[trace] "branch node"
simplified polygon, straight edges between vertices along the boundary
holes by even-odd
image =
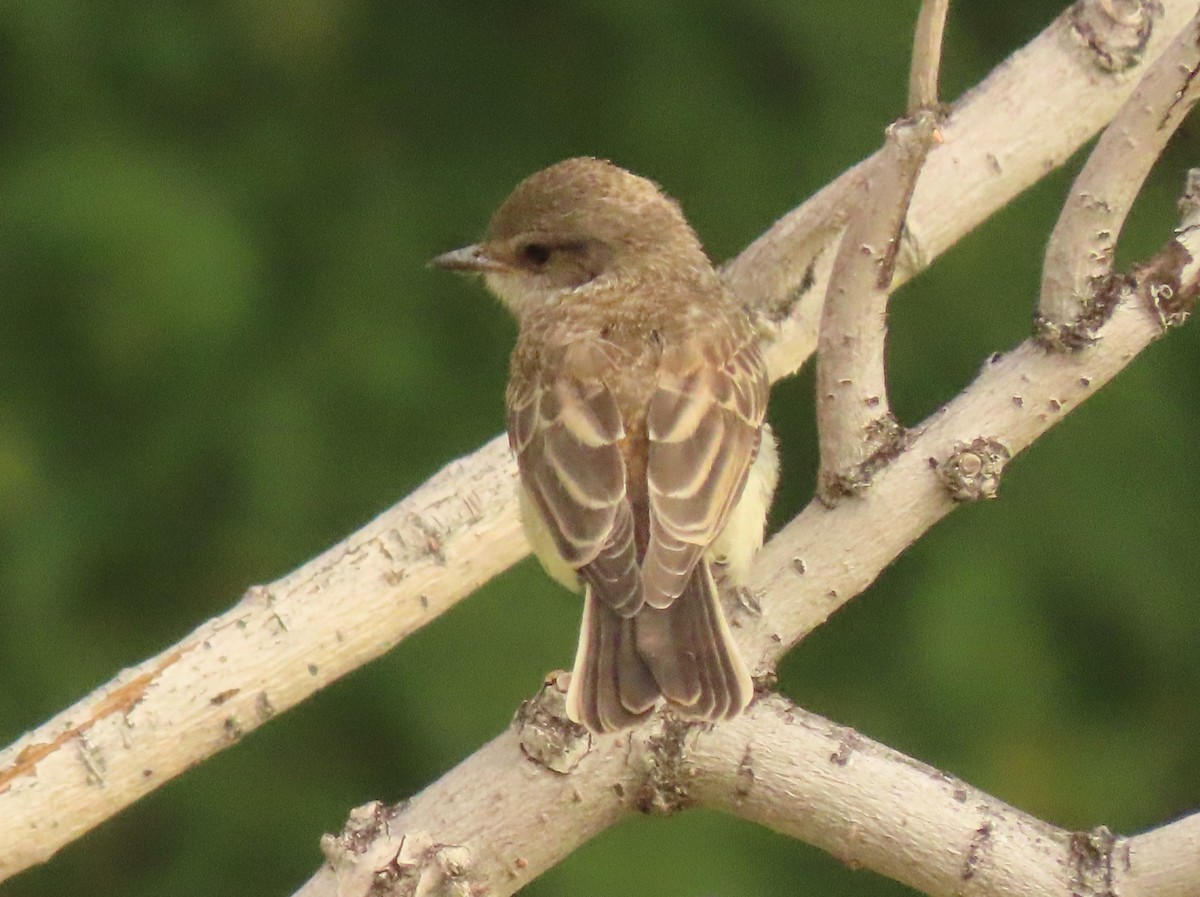
[[[959,502],[974,501],[997,498],[1002,471],[1011,456],[1006,446],[993,439],[978,437],[968,443],[957,443],[954,452],[937,467],[937,473],[953,500]]]
[[[755,701],[756,699],[772,695],[778,689],[778,674],[774,668],[770,668],[757,675],[751,677],[754,684]],[[775,640],[780,643],[783,637],[776,635]]]
[[[1155,317],[1164,332],[1185,322],[1191,313],[1196,303],[1199,285],[1194,279],[1185,286],[1182,282],[1183,271],[1193,260],[1192,254],[1177,239],[1170,242],[1146,264],[1135,269],[1134,277],[1138,285],[1139,293],[1146,306]]]
[[[836,766],[843,767],[848,765],[862,743],[862,736],[852,728],[846,727],[836,727],[839,734],[836,750],[829,754],[829,762]]]
[[[568,720],[565,710],[565,672],[559,671],[550,675],[535,697],[522,703],[514,717],[514,723],[518,729],[518,741],[522,751],[529,760],[553,772],[565,775],[571,773],[591,748],[591,737],[584,727]]]
[[[1033,338],[1048,351],[1063,353],[1077,351],[1096,343],[1098,330],[1108,321],[1126,289],[1133,284],[1127,275],[1112,274],[1094,280],[1092,292],[1081,304],[1079,314],[1069,324],[1053,321],[1040,311],[1034,315]]]
[[[829,508],[835,506],[842,498],[860,493],[869,487],[877,474],[906,449],[912,440],[909,433],[889,412],[868,423],[863,434],[864,450],[869,453],[864,461],[846,470],[831,473],[823,478],[818,491],[818,499]]]
[[[464,846],[439,842],[426,832],[393,834],[388,825],[398,815],[397,808],[388,807],[377,800],[353,809],[341,834],[322,836],[321,848],[336,877],[338,894],[374,897],[473,897],[480,892],[468,878],[472,863],[470,850]]]
[[[326,834],[321,839],[322,850],[328,862],[334,866],[347,853],[361,855],[368,849],[380,832],[386,829],[390,813],[387,807],[381,802],[376,800],[352,809],[341,833],[337,836]]]
[[[1089,52],[1092,63],[1102,71],[1113,73],[1123,72],[1139,64],[1153,31],[1155,22],[1163,13],[1163,6],[1156,0],[1079,0],[1070,11],[1072,34]]]
[[[647,739],[641,758],[644,765],[644,774],[635,796],[635,807],[646,815],[669,816],[689,807],[691,803],[687,764],[685,758],[685,741],[690,731],[700,724],[666,715],[660,733]]]
[[[1072,892],[1080,897],[1118,897],[1114,885],[1113,859],[1119,839],[1106,827],[1102,825],[1088,832],[1075,832],[1070,835],[1069,858],[1072,874],[1071,886]]]

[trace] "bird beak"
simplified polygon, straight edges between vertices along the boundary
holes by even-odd
[[[430,260],[429,266],[443,269],[476,273],[484,273],[504,270],[506,266],[491,256],[482,244],[474,244],[444,253]]]

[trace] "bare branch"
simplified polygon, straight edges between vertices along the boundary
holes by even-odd
[[[1200,877],[1200,814],[1135,838],[1116,838],[1102,828],[1088,833],[1072,833],[1036,819],[956,779],[773,695],[755,704],[742,718],[698,734],[687,746],[691,798],[820,847],[854,867],[866,867],[934,897],[956,897],[965,893],[987,897],[1118,893],[1125,897],[1163,897],[1183,890],[1158,890],[1190,881],[1192,894]],[[1108,889],[1082,890],[1092,877]],[[1170,881],[1159,865],[1165,859]]]
[[[1124,884],[1120,890],[1112,889],[1113,893],[1130,896],[1143,895],[1150,897],[1194,897],[1200,879],[1200,812],[1129,839],[1123,852],[1118,855],[1122,861],[1128,858],[1128,868],[1123,870]]]
[[[821,460],[817,494],[828,504],[868,486],[876,470],[902,450],[904,434],[891,412],[887,393],[885,364],[886,314],[905,219],[919,172],[938,135],[936,83],[947,0],[927,0],[922,5],[914,40],[909,115],[889,128],[884,149],[866,166],[848,198],[854,211],[838,248],[830,277],[818,338],[817,415]]]
[[[936,132],[935,114],[924,111],[915,120],[899,122],[889,130],[886,146],[867,168],[849,201],[856,211],[845,232],[834,261],[820,327],[817,375],[817,415],[822,463],[817,487],[823,501],[830,504],[869,485],[876,470],[903,449],[903,433],[890,412],[885,371],[886,313],[900,236],[915,181]]]
[[[978,897],[1024,897],[1086,893],[1085,886],[1103,884],[1124,897],[1182,897],[1193,894],[1200,872],[1200,813],[1132,838],[1113,836],[1106,828],[1074,833],[1038,820],[956,779],[774,695],[754,702],[740,718],[715,727],[693,727],[662,720],[627,733],[596,740],[567,775],[560,775],[526,753],[529,719],[523,719],[412,800],[393,809],[374,802],[354,811],[344,832],[323,841],[328,863],[297,892],[295,897],[331,897],[423,893],[510,895],[610,825],[635,812],[672,813],[695,805],[719,809],[822,848],[852,866],[869,868],[935,897],[959,897],[967,884]],[[560,734],[559,750],[589,737],[579,730]],[[552,685],[543,692],[562,702],[562,693]]]
[[[1097,70],[1115,73],[1124,72],[1139,64],[1143,58],[1152,32],[1155,16],[1161,11],[1156,0],[1084,0],[1073,4],[1068,12],[1075,40],[1087,49]]]
[[[742,622],[748,630],[749,651],[764,669],[790,647],[792,634],[801,638],[874,580],[878,573],[922,533],[954,507],[952,496],[935,472],[942,460],[958,455],[977,438],[999,443],[1013,457],[1111,378],[1139,352],[1162,333],[1162,321],[1146,313],[1150,298],[1166,280],[1140,283],[1136,292],[1126,294],[1101,332],[1106,346],[1056,358],[1030,340],[1006,354],[994,356],[972,386],[922,426],[920,434],[858,501],[841,504],[832,511],[817,503],[811,504],[765,547],[751,585],[763,594],[764,617]]]
[[[915,30],[913,54],[910,73],[907,113],[911,118],[920,112],[934,110],[938,102],[938,80],[945,22],[950,0],[923,0]]]
[[[697,736],[688,756],[700,773],[695,777],[694,795],[703,802],[819,847],[854,867],[864,866],[935,897],[963,894],[967,880],[972,895],[1067,894],[1062,886],[1070,840],[1069,834],[1019,811],[935,769],[908,758],[857,733],[773,697],[756,704],[744,718]]]
[[[763,611],[761,617],[745,614],[734,621],[742,630],[740,644],[753,669],[765,673],[794,644],[852,597],[862,592],[891,561],[955,506],[955,496],[963,494],[962,482],[951,488],[937,472],[948,459],[961,458],[965,450],[1005,460],[1023,450],[1108,381],[1169,327],[1187,319],[1200,289],[1200,205],[1197,173],[1191,172],[1181,206],[1183,217],[1174,238],[1151,260],[1122,281],[1108,301],[1109,316],[1096,332],[1096,341],[1079,351],[1067,354],[1048,352],[1036,338],[1028,340],[1008,353],[992,355],[975,381],[959,396],[917,428],[913,440],[858,499],[830,509],[815,500],[769,542],[757,558],[750,585]],[[999,471],[982,456],[974,475],[988,482],[979,484],[978,497],[994,497]]]
[[[1092,339],[1092,328],[1103,315],[1103,309],[1088,305],[1089,298],[1103,292],[1098,286],[1111,273],[1116,243],[1126,218],[1145,179],[1172,134],[1200,96],[1200,79],[1195,78],[1200,64],[1200,16],[1199,12],[1153,65],[1105,131],[1074,184],[1048,244],[1039,307],[1039,326],[1047,345],[1058,348],[1077,348]]]
[[[209,621],[162,654],[126,671],[91,695],[0,752],[0,880],[51,856],[59,847],[204,758],[236,743],[242,735],[393,646],[526,553],[516,509],[515,472],[504,437],[499,437],[478,451],[469,462],[454,462],[397,505],[336,546],[270,586],[252,588],[231,610]]]
[[[590,839],[636,809],[638,786],[645,772],[636,759],[646,741],[632,742],[630,733],[591,740],[581,727],[570,726],[553,753],[558,760],[578,752],[576,765],[557,771],[539,750],[531,758],[528,741],[539,737],[536,720],[525,714],[506,731],[415,797],[394,809],[374,802],[354,811],[346,831],[322,840],[327,864],[296,893],[305,897],[402,894],[511,894]],[[537,700],[550,696],[561,720],[566,694],[550,683]]]
[[[955,103],[941,128],[943,142],[930,152],[912,198],[894,284],[906,281],[1017,194],[1060,165],[1110,119],[1135,86],[1140,67],[1160,54],[1196,11],[1191,0],[1122,0],[1081,0]],[[832,259],[811,229],[816,226],[836,232],[851,188],[871,159],[846,172],[778,222],[725,267],[724,276],[736,294],[764,313],[770,336],[767,357],[773,380],[798,370],[815,350],[817,326]],[[799,243],[805,251],[792,254]]]

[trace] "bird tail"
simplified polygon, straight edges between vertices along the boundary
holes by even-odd
[[[595,732],[608,732],[627,728],[647,717],[659,696],[659,688],[645,662],[637,651],[634,618],[620,616],[594,594],[589,584],[586,588],[580,638],[566,701],[568,717]]]
[[[682,593],[665,608],[657,609],[646,605],[636,616],[637,649],[671,709],[688,718],[713,721],[735,717],[743,710],[753,696],[753,684],[726,622],[719,595],[708,561],[703,558],[696,566]]]
[[[714,721],[735,716],[745,708],[753,694],[752,682],[727,625],[708,561],[700,560],[682,593],[664,609],[644,605],[633,617],[620,617],[587,589],[579,644],[567,697],[567,715],[597,733],[630,727],[647,716],[661,694],[673,711],[690,718]]]

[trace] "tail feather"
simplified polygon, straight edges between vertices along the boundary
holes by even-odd
[[[621,617],[593,595],[590,588],[586,589],[580,638],[567,697],[567,716],[596,732],[615,731],[633,725],[646,717],[659,697],[659,689],[648,668],[636,649],[633,618]]]
[[[731,718],[741,712],[753,697],[753,684],[726,622],[724,613],[719,602],[719,593],[713,580],[711,570],[706,563],[696,576],[702,575],[708,580],[707,590],[712,600],[697,603],[705,608],[711,644],[718,648],[711,653],[715,663],[709,665],[709,673],[713,681],[714,706],[706,718],[713,719]]]
[[[753,695],[752,682],[725,619],[708,561],[699,562],[683,591],[667,608],[657,609],[645,604],[634,616],[622,617],[593,595],[590,587],[586,590],[581,635],[567,697],[568,716],[595,732],[608,732],[630,727],[647,716],[661,695],[672,710],[692,719],[713,720],[732,718],[742,711]]]
[[[645,607],[634,617],[638,652],[646,663],[672,709],[691,718],[714,720],[735,716],[747,705],[753,694],[753,685],[724,617],[717,588],[707,560],[701,560],[696,566],[684,590],[668,607],[661,609]]]
[[[729,651],[715,650],[710,652],[708,659],[698,655],[697,666],[702,684],[700,699],[685,711],[690,716],[701,719],[719,719],[724,717],[733,698],[730,692],[727,672]],[[720,646],[720,632],[713,619],[714,615],[721,616],[721,610],[708,601],[696,601],[692,609],[697,643]]]
[[[703,637],[694,632],[694,620],[680,608],[687,592],[665,608],[655,608],[647,604],[637,615],[635,625],[637,651],[649,668],[664,698],[673,705],[692,706],[700,700],[705,686],[697,660],[699,654],[698,643]]]

